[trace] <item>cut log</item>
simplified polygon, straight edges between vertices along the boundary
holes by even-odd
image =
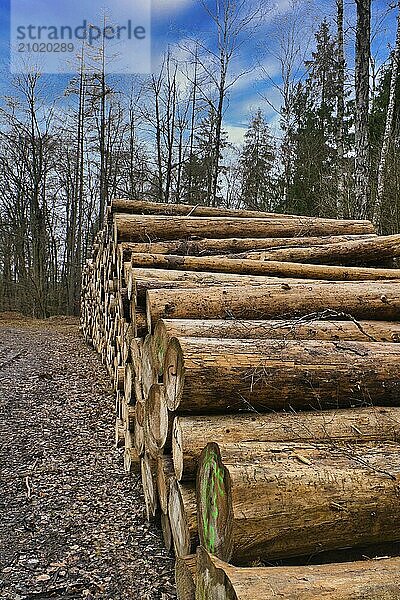
[[[195,600],[197,573],[197,555],[190,555],[183,557],[177,557],[175,565],[175,577],[178,600]]]
[[[143,456],[145,447],[144,438],[144,425],[145,405],[142,400],[138,400],[135,406],[134,436],[134,445],[139,456]]]
[[[261,443],[280,442],[337,442],[362,443],[372,441],[400,441],[400,408],[384,408],[374,407],[331,411],[318,411],[299,413],[283,413],[263,415],[252,414],[229,416],[230,415],[176,417],[174,421],[172,443],[174,469],[177,480],[191,481],[195,479],[200,455],[204,447],[204,441],[212,440],[221,446],[253,441]]]
[[[178,558],[192,553],[195,549],[198,543],[197,519],[196,514],[197,509],[196,504],[196,496],[195,489],[193,484],[179,484],[176,482],[171,482],[168,509],[168,513],[173,540],[175,553]]]
[[[154,353],[154,358],[159,371],[159,375],[163,375],[163,364],[169,340],[173,337],[189,337],[247,339],[277,339],[282,340],[289,339],[315,339],[331,341],[340,340],[393,342],[400,342],[400,323],[376,321],[331,321],[299,318],[301,319],[267,321],[243,320],[217,320],[161,319],[155,326],[153,335]]]
[[[158,505],[157,498],[157,464],[155,460],[150,457],[146,452],[141,459],[141,474],[147,517],[149,521],[153,520],[156,514]]]
[[[168,455],[164,455],[157,458],[157,483],[158,495],[161,511],[166,514],[168,513],[168,503],[171,485],[176,481],[172,457]]]
[[[294,600],[398,600],[400,593],[400,587],[398,576],[400,561],[398,557],[375,560],[313,566],[285,567],[234,567],[208,554],[204,548],[199,548],[197,558],[197,600],[274,600],[278,598]],[[184,567],[181,564],[183,583],[185,575]],[[184,600],[190,600],[190,596],[183,596]]]
[[[172,204],[128,199],[113,199],[108,210],[108,215],[113,215],[117,213],[136,215],[149,215],[184,216],[219,217],[250,218],[255,218],[270,217],[274,218],[281,217],[285,219],[297,219],[301,218],[305,222],[310,221],[315,222],[324,221],[322,222],[331,221],[336,222],[336,219],[325,219],[309,216],[302,216],[262,211],[245,209],[233,209],[222,207],[215,207],[177,203]]]
[[[190,287],[195,288],[221,286],[253,286],[275,284],[282,284],[282,279],[278,277],[273,277],[224,273],[214,273],[187,271],[180,271],[161,269],[137,269],[133,268],[132,270],[134,281],[136,303],[138,307],[145,305],[146,291],[154,289],[177,289]],[[285,278],[285,284],[296,284],[313,283],[316,281],[311,279]]]
[[[400,321],[400,283],[396,282],[348,282],[327,284],[323,283],[267,286],[235,288],[226,287],[205,289],[151,290],[147,292],[147,318],[149,330],[161,319],[270,319],[309,315],[317,316],[328,311],[334,311],[331,318],[343,318],[343,315],[351,315],[354,319]]]
[[[197,478],[197,499],[200,542],[208,551],[222,559],[238,564],[248,564],[255,559],[271,560],[318,553],[323,551],[400,539],[400,511],[398,481],[400,474],[400,445],[388,443],[337,446],[333,444],[270,444],[269,448],[255,455],[250,449],[244,463],[236,454],[228,452],[214,443],[208,444],[201,455]]]
[[[278,343],[274,340],[236,340],[197,338],[172,338],[167,349],[164,365],[164,382],[167,405],[170,411],[178,411],[182,414],[206,414],[252,410],[264,411],[289,409],[294,410],[309,408],[315,409],[370,405],[375,404],[398,406],[400,401],[400,346],[396,344],[369,342],[286,341]]]
[[[161,518],[160,516],[161,524],[161,529],[162,531],[164,544],[167,551],[168,552],[170,552],[172,547],[172,535],[168,516],[167,514],[161,513]]]
[[[232,216],[238,218],[259,218],[263,216],[271,217],[277,217],[276,213],[263,212],[239,209],[231,209],[220,207],[213,207],[197,205],[183,204],[174,204],[153,202],[127,199],[113,199],[109,211],[110,214],[120,213],[138,215],[178,215],[186,216],[190,215],[214,217],[219,216]],[[281,214],[285,218],[291,218],[292,215]],[[303,217],[306,219],[312,219],[312,217]]]
[[[164,386],[160,384],[154,384],[151,388],[145,404],[145,431],[146,447],[153,458],[157,458],[163,451],[167,451],[171,449],[171,436],[172,424],[168,414],[167,403],[166,403]]]
[[[218,239],[182,240],[158,242],[124,242],[118,245],[118,253],[121,263],[131,260],[132,253],[146,253],[203,256],[207,256],[258,251],[266,251],[272,248],[282,249],[286,248],[319,246],[366,239],[376,239],[376,234],[368,234],[364,235],[347,235],[308,237],[282,238],[236,238]]]
[[[124,469],[126,473],[138,475],[140,472],[140,458],[135,448],[125,448],[124,455]]]
[[[302,264],[294,262],[262,261],[243,259],[234,259],[227,257],[201,257],[149,254],[132,254],[132,267],[153,268],[194,271],[254,275],[276,277],[338,281],[396,280],[400,279],[400,269],[337,266],[316,264]]]
[[[154,347],[153,340],[151,335],[147,335],[145,339],[143,344],[142,355],[142,367],[141,371],[142,375],[142,384],[143,396],[145,400],[148,398],[149,393],[152,386],[157,383],[158,379],[158,372],[156,364],[156,358],[154,355]]]
[[[400,235],[387,236],[377,237],[372,239],[347,241],[339,243],[312,247],[276,249],[272,249],[267,252],[259,252],[246,254],[237,258],[258,260],[265,261],[282,261],[330,265],[350,265],[379,264],[386,260],[395,258],[400,256]]]
[[[115,426],[115,448],[123,448],[125,444],[125,430],[123,420],[117,417],[116,419]]]
[[[283,217],[261,218],[241,218],[219,217],[210,218],[204,217],[154,216],[144,216],[117,214],[114,217],[114,242],[150,242],[148,241],[199,238],[221,239],[226,238],[245,238],[292,237],[299,236],[304,237],[315,236],[372,234],[376,233],[371,222],[365,221],[329,220],[298,217],[287,218]]]

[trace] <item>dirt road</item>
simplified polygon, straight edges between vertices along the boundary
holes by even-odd
[[[174,598],[173,559],[165,553],[158,528],[146,523],[140,481],[124,474],[121,455],[114,447],[114,400],[107,375],[96,354],[85,346],[79,334],[76,321],[58,319],[45,324],[6,318],[0,317],[0,599],[5,600],[63,598],[157,600]]]

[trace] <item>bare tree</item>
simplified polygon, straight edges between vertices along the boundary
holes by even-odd
[[[370,196],[370,158],[369,135],[369,103],[370,85],[369,81],[370,65],[371,7],[371,0],[356,0],[357,12],[356,45],[356,59],[355,82],[356,97],[355,110],[355,216],[362,218],[368,215]]]
[[[385,188],[385,182],[386,168],[389,152],[391,137],[393,131],[395,112],[396,89],[399,75],[400,57],[400,0],[397,4],[398,9],[397,24],[397,32],[395,46],[392,54],[390,87],[389,94],[389,98],[386,116],[385,127],[383,138],[378,171],[377,189],[374,207],[373,220],[376,225],[379,226],[381,217],[382,204]]]

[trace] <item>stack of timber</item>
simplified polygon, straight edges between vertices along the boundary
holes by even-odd
[[[368,548],[366,556],[374,556],[382,545],[400,541],[400,270],[393,267],[400,254],[400,236],[377,237],[371,222],[327,219],[183,205],[114,200],[108,210],[106,226],[98,235],[83,274],[81,328],[86,341],[98,351],[109,372],[116,392],[115,444],[123,454],[125,471],[141,475],[148,519],[160,518],[166,547],[175,552],[178,597],[182,600],[279,598],[389,599],[400,598],[399,558],[308,566],[309,556],[334,554],[345,548]]]

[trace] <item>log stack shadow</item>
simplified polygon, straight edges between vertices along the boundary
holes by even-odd
[[[115,443],[123,455],[125,472],[141,476],[148,519],[160,518],[166,547],[175,552],[178,596],[181,600],[276,598],[391,599],[400,598],[396,544],[400,538],[400,271],[393,266],[400,255],[400,236],[378,237],[369,221],[337,220],[213,208],[116,200],[109,206],[106,226],[99,234],[83,273],[81,328],[85,339],[100,354],[116,389]],[[391,558],[367,560],[380,554]]]

